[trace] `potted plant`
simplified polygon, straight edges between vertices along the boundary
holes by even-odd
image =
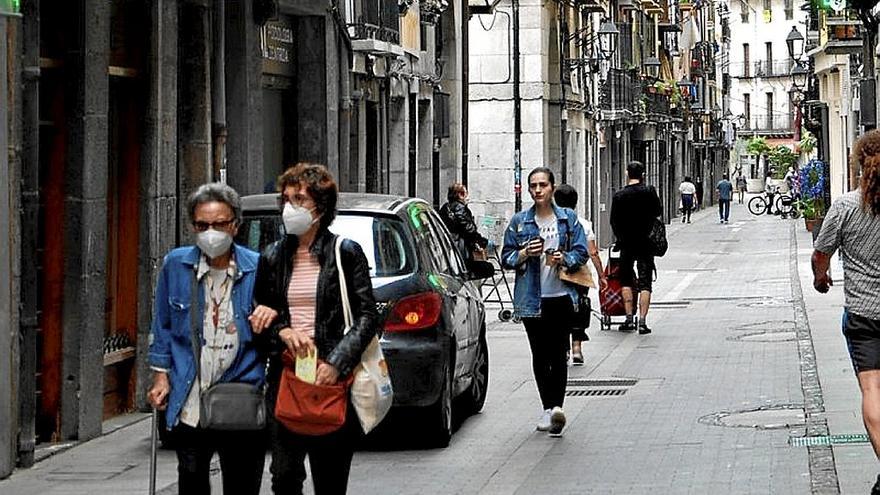
[[[817,158],[809,161],[806,165],[800,168],[799,175],[799,186],[801,197],[799,201],[799,205],[805,222],[806,229],[814,234],[814,238],[817,235],[826,211],[825,196],[825,181],[824,170],[825,164]]]

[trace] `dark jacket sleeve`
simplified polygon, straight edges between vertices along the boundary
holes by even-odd
[[[461,237],[469,247],[479,246],[484,247],[488,244],[488,240],[478,232],[472,213],[465,204],[458,202],[452,202],[446,204],[446,216],[444,220],[452,233]]]
[[[259,259],[255,293],[255,304],[264,305],[271,308],[277,312],[278,316],[270,326],[264,331],[268,340],[267,344],[273,349],[282,348],[283,344],[278,337],[280,330],[290,326],[290,319],[284,292],[281,287],[285,276],[283,272],[286,268],[283,262],[284,250],[283,241],[276,241],[265,248]]]
[[[377,333],[379,320],[370,277],[368,262],[360,246],[353,241],[345,240],[340,247],[342,262],[353,319],[353,325],[325,360],[336,368],[341,376],[349,375],[360,361],[362,354],[372,339]]]
[[[612,199],[609,218],[611,227],[615,238],[620,239],[622,231],[621,225],[619,200],[616,194]]]
[[[654,218],[662,217],[662,207],[658,192],[656,188],[652,186],[650,190],[651,190],[651,199],[653,203],[652,208],[654,212]]]

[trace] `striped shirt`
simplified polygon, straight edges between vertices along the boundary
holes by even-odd
[[[320,271],[320,265],[316,257],[310,253],[307,246],[300,246],[295,253],[292,273],[287,292],[287,299],[291,320],[291,328],[296,331],[303,331],[314,339],[317,282]]]
[[[844,283],[845,305],[849,312],[871,319],[880,319],[880,216],[876,216],[861,207],[861,189],[843,194],[832,205],[823,221],[821,230],[814,244],[814,249],[830,255],[839,248],[844,270]]]

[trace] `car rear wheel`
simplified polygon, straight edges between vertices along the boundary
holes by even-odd
[[[429,430],[429,444],[433,447],[438,447],[442,448],[448,446],[452,435],[452,373],[453,367],[451,363],[446,365],[444,372],[444,378],[439,398],[436,403],[428,407],[427,415]]]
[[[478,413],[483,407],[485,403],[487,395],[489,375],[489,358],[488,347],[484,330],[479,342],[475,359],[471,384],[467,391],[467,408],[470,413]]]

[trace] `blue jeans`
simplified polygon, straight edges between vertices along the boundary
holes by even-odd
[[[728,221],[730,209],[730,205],[731,199],[719,199],[719,214],[721,220]]]

